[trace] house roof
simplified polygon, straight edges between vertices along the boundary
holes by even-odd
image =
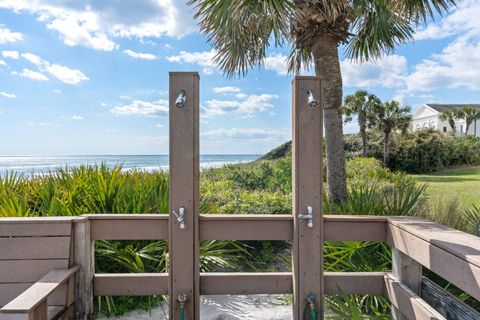
[[[478,108],[480,108],[480,104],[425,104],[429,107],[439,112],[442,112],[446,110],[460,109],[468,106]]]

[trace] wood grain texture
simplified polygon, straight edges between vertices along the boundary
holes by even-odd
[[[393,248],[392,251],[392,275],[400,282],[407,287],[414,293],[419,296],[421,292],[422,276],[422,266],[417,262],[397,249]],[[408,318],[404,316],[402,312],[394,306],[392,306],[392,315],[393,319],[398,320],[408,320]]]
[[[70,251],[70,237],[14,237],[10,238],[0,238],[0,260],[31,260],[54,259],[68,259]]]
[[[180,229],[180,225],[175,218],[174,214],[170,212],[169,227],[169,273],[170,319],[177,319],[180,307],[177,297],[181,294],[186,294],[189,301],[185,306],[185,319],[199,319],[199,313],[199,228],[198,215],[199,199],[199,75],[195,73],[170,73],[169,94],[169,128],[170,132],[169,139],[169,161],[170,195],[169,208],[178,212],[180,207],[185,207],[185,229]],[[185,91],[187,99],[184,107],[176,107],[175,102],[182,89]]]
[[[323,319],[323,230],[323,164],[322,144],[323,138],[323,92],[320,78],[314,77],[297,77],[293,80],[292,91],[293,106],[292,125],[292,187],[292,203],[294,224],[293,251],[293,261],[292,265],[294,298],[293,308],[294,320],[301,320],[307,296],[314,293],[316,297],[316,307],[321,319]],[[305,214],[309,206],[313,208],[313,228],[307,227],[307,221],[297,218],[299,214]],[[320,107],[313,108],[308,105],[307,90],[311,91],[320,101]]]
[[[476,320],[480,319],[480,313],[475,310],[427,278],[423,278],[421,293],[421,297],[430,305],[446,318],[450,320]]]
[[[434,309],[402,283],[396,280],[394,276],[390,274],[384,276],[385,282],[385,292],[393,306],[397,308],[407,319],[432,320],[445,320],[447,319]]]
[[[448,246],[442,245],[441,247],[437,244],[448,242],[448,234],[444,236],[438,233],[437,238],[429,237],[430,241],[424,240],[426,239],[419,236],[424,233],[417,228],[423,223],[417,221],[416,231],[412,232],[412,228],[408,231],[398,225],[389,224],[387,227],[387,242],[400,251],[466,292],[478,300],[480,300],[480,268],[475,264],[469,262],[466,258],[462,258],[457,255],[452,253],[452,245],[447,252]],[[428,223],[423,227],[427,229],[432,225]],[[471,262],[473,257],[469,257]],[[466,245],[461,246],[466,247]]]
[[[149,219],[144,218],[138,219],[133,219],[134,217],[127,219],[118,216],[114,217],[110,216],[103,219],[91,219],[91,240],[163,240],[168,239],[168,215],[164,215],[160,217],[152,217]]]
[[[168,294],[168,274],[139,273],[137,274],[95,274],[94,279],[94,296],[139,296],[162,295]]]
[[[6,305],[1,310],[2,313],[7,313],[30,312],[38,306],[46,302],[47,298],[79,270],[78,266],[73,267],[73,268],[61,270],[62,269],[56,269],[51,271]],[[66,295],[65,300],[66,302]],[[45,312],[46,314],[46,307]]]
[[[45,217],[43,218],[0,218],[0,237],[11,237],[34,236],[70,236],[71,232],[71,225],[72,217]]]
[[[37,281],[40,279],[53,269],[68,269],[68,259],[60,259],[58,260],[0,260],[0,283],[32,283]]]
[[[82,219],[76,220],[74,224],[73,241],[73,260],[75,264],[80,266],[80,271],[76,274],[75,283],[75,307],[76,319],[81,320],[89,320],[93,319],[94,310],[93,299],[93,277],[95,268],[94,267],[94,247],[91,238],[90,220],[85,217]]]

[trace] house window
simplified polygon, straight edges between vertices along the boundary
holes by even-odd
[[[443,127],[443,132],[447,132],[447,127]]]
[[[463,133],[463,125],[461,125],[460,128],[460,133]]]
[[[420,130],[420,123],[417,123],[416,126],[416,130]]]

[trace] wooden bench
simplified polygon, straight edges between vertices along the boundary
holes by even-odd
[[[0,225],[0,308],[0,320],[22,320],[75,319],[74,300],[74,275],[79,268],[73,265],[72,244],[72,219],[68,217],[62,218],[57,217],[53,218],[10,218],[2,219]]]

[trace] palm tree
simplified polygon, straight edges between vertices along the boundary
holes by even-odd
[[[448,121],[449,124],[454,134],[455,132],[456,134],[456,125],[455,120],[459,118],[459,114],[458,110],[448,109],[446,110],[444,110],[440,115],[440,119],[443,121]]]
[[[372,94],[370,94],[364,90],[358,90],[353,94],[345,97],[343,111],[346,117],[344,122],[349,122],[352,120],[352,116],[356,114],[358,118],[358,122],[360,129],[360,133],[362,140],[362,156],[365,157],[367,156],[367,134],[366,132],[369,116],[374,108],[376,107],[376,104],[382,104],[379,98]]]
[[[465,132],[467,136],[468,132],[468,131],[471,124],[478,119],[480,119],[480,108],[479,108],[472,106],[468,106],[460,110],[461,112],[461,117],[465,119],[466,124],[466,128]]]
[[[394,130],[398,130],[405,134],[411,122],[410,107],[401,107],[399,102],[393,100],[382,104],[378,105],[373,112],[375,117],[372,117],[372,124],[376,126],[384,135],[384,166],[388,167],[389,149],[391,134]]]
[[[457,0],[271,0],[189,0],[189,4],[195,6],[196,11],[195,18],[199,19],[202,32],[206,35],[216,51],[215,62],[228,76],[244,76],[250,68],[264,65],[269,45],[282,46],[288,43],[292,50],[288,59],[288,71],[297,73],[306,66],[314,65],[316,74],[325,80],[324,119],[327,158],[327,176],[330,200],[339,202],[346,197],[345,157],[343,147],[342,108],[342,79],[339,60],[338,47],[345,44],[346,57],[360,61],[371,60],[393,51],[395,46],[412,39],[416,25],[425,22],[430,18],[454,5]]]

